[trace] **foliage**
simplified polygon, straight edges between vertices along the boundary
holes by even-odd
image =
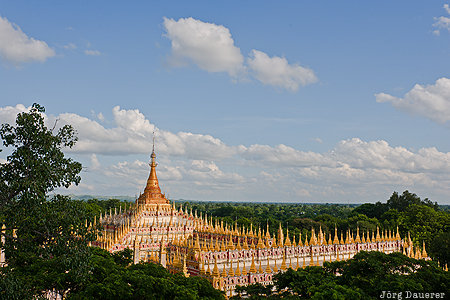
[[[59,187],[66,187],[80,182],[81,164],[65,157],[61,149],[73,146],[77,139],[73,128],[67,124],[54,133],[54,129],[49,129],[44,125],[43,108],[35,103],[29,112],[20,113],[17,117],[15,126],[3,124],[0,130],[0,135],[4,147],[12,149],[6,163],[0,164],[0,223],[6,225],[6,231],[2,233],[6,241],[1,246],[5,251],[8,267],[0,269],[1,278],[0,291],[1,298],[33,298],[49,290],[54,290],[62,296],[70,289],[75,289],[78,283],[83,280],[89,268],[87,261],[89,254],[87,243],[95,238],[94,230],[88,230],[85,225],[86,211],[80,203],[58,195],[48,198],[48,193]]]
[[[256,283],[251,285],[245,286],[237,286],[235,290],[237,294],[236,296],[231,297],[231,299],[240,299],[243,297],[250,299],[261,299],[265,298],[272,293],[272,291],[273,285],[269,285],[265,286],[259,283]]]
[[[275,289],[267,296],[271,299],[364,299],[378,299],[382,291],[401,292],[407,291],[416,292],[428,291],[450,293],[450,274],[442,269],[434,262],[409,258],[399,253],[385,254],[377,251],[369,252],[362,251],[355,255],[352,259],[345,261],[326,262],[324,267],[308,267],[295,271],[291,269],[274,276]],[[259,288],[251,284],[250,286],[238,288],[241,293]]]
[[[175,274],[170,274],[166,269],[159,265],[152,263],[142,263],[134,265],[125,264],[122,262],[129,262],[130,252],[127,250],[114,254],[98,248],[92,248],[93,254],[90,259],[89,263],[92,267],[89,279],[84,283],[80,289],[72,292],[68,295],[68,299],[224,299],[222,293],[214,288],[207,280],[200,277],[193,277],[187,278],[181,275]]]

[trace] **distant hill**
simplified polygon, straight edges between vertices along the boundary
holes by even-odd
[[[83,201],[95,198],[96,199],[100,200],[117,199],[125,201],[135,201],[135,198],[130,196],[114,196],[94,195],[76,195],[70,194],[68,196],[75,200],[83,200]]]

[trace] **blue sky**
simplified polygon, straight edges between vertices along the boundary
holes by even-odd
[[[0,3],[0,122],[10,122],[17,113],[38,102],[46,107],[49,122],[56,118],[73,125],[78,131],[80,140],[77,146],[67,153],[83,163],[82,184],[66,192],[80,194],[134,195],[141,191],[148,173],[147,161],[151,148],[152,131],[156,130],[157,150],[162,188],[172,197],[185,199],[301,202],[370,202],[386,200],[394,190],[401,192],[406,189],[444,204],[450,204],[450,10],[447,1],[378,1],[371,5],[360,1],[311,1],[273,2],[254,1],[202,2],[92,1],[45,1],[41,2],[5,1]]]

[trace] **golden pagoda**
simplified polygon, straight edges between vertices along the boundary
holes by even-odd
[[[166,199],[165,195],[161,193],[161,189],[160,189],[156,172],[157,163],[156,162],[156,155],[154,149],[154,144],[153,149],[151,155],[151,163],[149,164],[151,168],[149,176],[144,191],[144,193],[139,196],[138,201],[137,199],[138,204],[165,204],[170,205],[168,199]]]

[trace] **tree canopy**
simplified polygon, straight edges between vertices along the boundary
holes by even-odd
[[[67,187],[80,182],[81,164],[64,156],[63,149],[73,147],[77,140],[74,129],[68,124],[57,130],[46,128],[43,114],[44,108],[35,103],[29,111],[18,114],[15,125],[3,124],[0,129],[0,136],[3,147],[12,149],[5,162],[0,165],[0,223],[7,228],[2,233],[6,242],[0,246],[5,250],[7,267],[1,269],[0,295],[4,298],[21,299],[32,298],[49,290],[53,290],[62,295],[82,281],[90,266],[86,262],[89,255],[88,242],[95,238],[94,231],[85,227],[86,211],[82,204],[59,195],[48,196],[50,192],[59,187]]]

